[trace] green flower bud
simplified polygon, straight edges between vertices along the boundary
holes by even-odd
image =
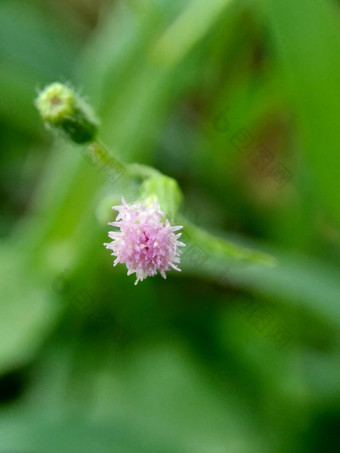
[[[93,141],[96,135],[97,129],[97,123],[88,105],[75,93],[73,89],[66,85],[56,82],[46,87],[37,97],[35,104],[46,126],[64,132],[73,142],[82,143]]]
[[[159,203],[161,210],[165,212],[170,221],[174,223],[177,212],[182,201],[182,193],[177,183],[173,178],[163,175],[154,176],[147,179],[143,182],[140,188],[141,195],[141,199],[146,206],[152,206],[156,200]]]

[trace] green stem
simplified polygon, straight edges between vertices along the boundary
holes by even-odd
[[[103,164],[106,167],[115,170],[118,166],[123,169],[127,172],[128,176],[135,177],[139,177],[144,180],[150,177],[162,175],[159,171],[149,166],[135,163],[126,165],[120,162],[108,149],[101,141],[97,140],[90,144],[90,149]]]

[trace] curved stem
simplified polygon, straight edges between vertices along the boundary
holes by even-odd
[[[118,170],[118,167],[120,172],[123,170],[130,176],[134,177],[137,176],[142,179],[146,179],[153,176],[157,176],[161,175],[161,172],[147,165],[134,163],[125,165],[116,158],[100,140],[96,140],[90,144],[91,151],[95,153],[96,157],[102,162],[105,167],[111,167],[112,170]]]

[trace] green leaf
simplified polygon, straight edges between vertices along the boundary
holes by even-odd
[[[233,260],[250,263],[258,264],[266,266],[277,266],[277,259],[261,251],[252,250],[222,238],[218,237],[183,219],[184,229],[184,235],[187,235],[191,241],[204,250],[208,255],[217,259],[225,260],[225,265],[228,265]]]

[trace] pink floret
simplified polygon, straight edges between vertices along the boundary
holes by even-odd
[[[179,248],[186,245],[178,240],[182,233],[174,233],[182,228],[182,226],[171,226],[169,220],[162,220],[165,214],[161,211],[157,202],[151,207],[140,204],[142,203],[128,205],[122,197],[122,205],[113,207],[118,213],[116,221],[108,224],[117,228],[118,230],[109,232],[109,236],[113,241],[110,243],[105,243],[106,248],[112,250],[112,255],[116,257],[114,263],[114,267],[119,263],[125,264],[128,270],[127,274],[130,275],[136,273],[137,278],[135,284],[149,276],[155,276],[158,270],[164,279],[166,277],[166,272],[172,268],[179,271],[180,256],[182,252]]]

